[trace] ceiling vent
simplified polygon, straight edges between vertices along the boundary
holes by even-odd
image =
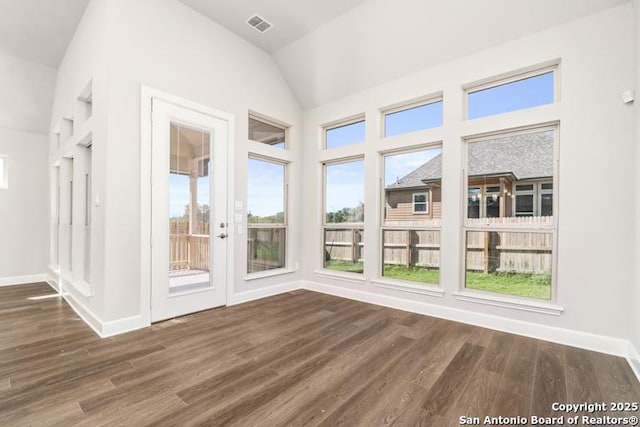
[[[260,32],[263,33],[267,31],[273,27],[273,25],[265,20],[265,19],[256,14],[247,19],[246,23]]]

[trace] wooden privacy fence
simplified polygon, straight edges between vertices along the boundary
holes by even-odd
[[[488,273],[501,272],[550,274],[552,266],[553,233],[538,231],[490,231],[467,231],[466,248],[466,269]],[[384,229],[383,234],[383,264],[434,268],[440,268],[440,230]],[[339,260],[351,262],[357,262],[362,260],[363,246],[363,229],[325,229],[325,256],[327,260]],[[517,220],[521,218],[511,218]]]
[[[552,266],[553,233],[547,232],[482,231],[467,231],[466,269],[486,272],[504,272],[527,273],[550,274]]]
[[[275,227],[253,226],[249,225],[247,245],[248,244],[247,272],[250,273],[285,267],[285,249],[286,251],[285,237],[286,229],[283,227]]]
[[[190,270],[209,271],[209,235],[203,235],[175,234],[170,234],[170,271],[183,270]]]
[[[354,262],[362,261],[363,237],[363,229],[353,228],[348,229],[325,229],[325,256],[326,260],[344,260]]]

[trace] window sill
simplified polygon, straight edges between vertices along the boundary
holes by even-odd
[[[357,273],[344,273],[334,272],[326,270],[317,270],[313,272],[315,275],[328,278],[341,280],[356,283],[363,283],[367,280],[361,275]]]
[[[381,278],[370,281],[378,287],[425,295],[442,298],[444,295],[444,291],[438,285],[428,284],[421,285],[405,282]]]
[[[281,269],[268,270],[266,271],[247,274],[245,277],[245,281],[250,281],[270,277],[294,273],[296,270],[285,268],[279,268]]]
[[[550,315],[559,316],[563,313],[564,308],[555,304],[531,301],[531,300],[497,296],[489,295],[483,293],[479,293],[466,291],[452,293],[457,300],[476,303],[531,312]]]

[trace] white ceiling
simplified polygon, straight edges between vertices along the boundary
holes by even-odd
[[[208,17],[262,49],[271,53],[298,39],[364,1],[365,0],[179,0],[183,3]],[[273,25],[271,29],[262,34],[244,22],[254,14],[258,14]]]
[[[0,0],[0,50],[25,59],[44,65],[57,68],[72,37],[89,0]]]
[[[274,53],[274,57],[290,86],[303,108],[307,109],[430,67],[555,26],[598,11],[625,3],[630,0],[400,0],[367,0],[328,23]]]

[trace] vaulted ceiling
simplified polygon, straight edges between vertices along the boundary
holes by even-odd
[[[611,7],[630,2],[629,0],[339,0],[179,0],[271,54],[277,63],[303,108],[310,108],[404,75],[434,65]],[[0,50],[54,68],[58,66],[89,0],[0,0]],[[256,12],[275,26],[262,34],[247,25],[244,21]]]

